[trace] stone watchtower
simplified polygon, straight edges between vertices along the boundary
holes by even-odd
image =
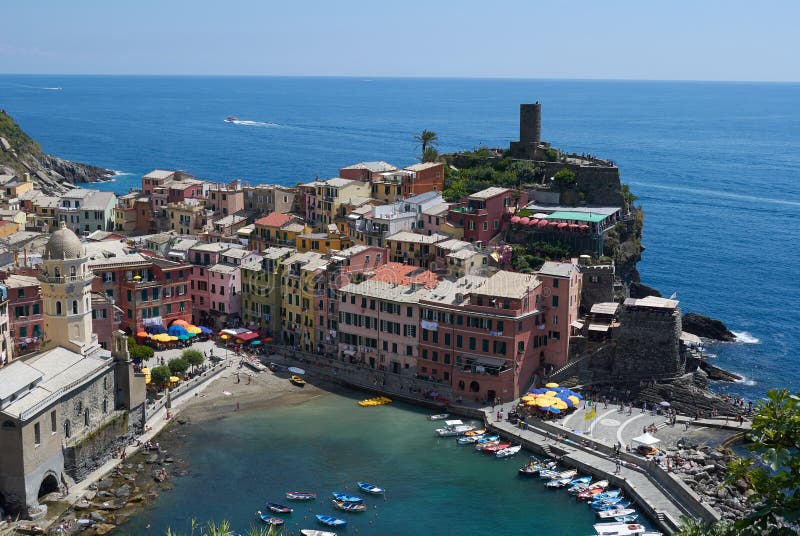
[[[534,104],[520,104],[520,121],[519,126],[520,130],[519,141],[511,142],[510,149],[512,156],[519,158],[535,159],[537,149],[541,143],[541,104],[538,101]]]
[[[44,333],[42,351],[61,346],[80,354],[85,355],[99,348],[97,337],[92,330],[91,284],[93,279],[93,273],[88,267],[88,260],[82,243],[75,233],[62,221],[59,229],[53,233],[45,247],[43,258],[43,266],[38,278],[40,282],[44,321]]]

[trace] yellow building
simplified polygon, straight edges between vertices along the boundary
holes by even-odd
[[[370,198],[371,186],[368,182],[344,179],[338,177],[299,186],[307,191],[307,196],[312,195],[308,202],[315,204],[314,219],[315,230],[321,230],[326,229],[328,224],[335,223],[337,217],[347,216],[347,207],[354,198]],[[343,233],[344,228],[340,227]]]
[[[197,203],[177,202],[175,203],[168,203],[166,209],[169,229],[174,231],[181,235],[196,235],[202,233],[207,223],[206,216],[206,210],[204,205]]]
[[[324,273],[329,261],[322,255],[315,252],[296,253],[281,261],[281,281],[282,343],[293,346],[299,346],[303,351],[314,352],[318,343],[315,328],[315,317],[325,318],[327,299],[324,292]]]
[[[266,333],[272,335],[279,333],[281,328],[281,308],[280,275],[281,261],[294,253],[294,249],[272,247],[265,250],[259,258],[241,265],[242,289],[242,315],[244,323],[249,329],[262,330]]]
[[[252,250],[259,251],[271,246],[284,247],[294,247],[297,235],[312,231],[309,227],[303,224],[296,216],[274,212],[255,221],[254,226],[254,230],[250,235],[250,242],[249,246]]]
[[[21,179],[18,177],[11,181],[4,184],[3,187],[5,190],[5,197],[9,199],[18,198],[22,193],[34,190],[34,184],[29,173],[25,173]]]
[[[320,253],[326,253],[331,250],[340,251],[349,247],[353,243],[348,235],[342,235],[334,224],[331,224],[327,233],[305,233],[297,235],[295,242],[295,246],[298,252],[303,252],[312,251]]]
[[[401,231],[386,237],[386,242],[389,252],[391,261],[427,268],[436,259],[434,244],[448,239],[449,237],[436,233],[429,235],[424,235],[415,233],[408,231]]]

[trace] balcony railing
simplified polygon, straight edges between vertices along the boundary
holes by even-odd
[[[60,284],[74,282],[84,282],[89,283],[94,279],[94,274],[90,273],[72,276],[51,276],[40,273],[38,277],[41,282]]]

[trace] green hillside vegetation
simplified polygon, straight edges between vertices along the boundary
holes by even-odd
[[[458,201],[461,197],[469,195],[492,186],[516,188],[521,184],[540,183],[545,178],[544,167],[536,162],[521,160],[515,160],[506,157],[498,159],[489,149],[479,149],[473,152],[461,153],[457,155],[458,163],[462,167],[457,170],[450,170],[445,179],[443,197],[448,201]]]
[[[18,154],[15,156],[10,152],[0,149],[0,165],[4,165],[12,168],[18,173],[22,173],[28,170],[20,162],[28,153],[36,156],[41,155],[42,151],[40,146],[17,125],[9,115],[4,111],[0,109],[0,135],[8,141],[12,148]]]

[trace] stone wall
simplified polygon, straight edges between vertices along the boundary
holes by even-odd
[[[575,186],[562,192],[561,199],[561,204],[570,205],[578,205],[580,200],[577,192],[583,192],[587,204],[621,207],[625,206],[622,195],[619,168],[612,166],[585,166],[560,162],[545,162],[545,173],[548,178],[553,176],[560,170],[565,168],[575,172],[577,179]]]
[[[613,337],[616,344],[613,361],[609,370],[610,377],[629,382],[643,380],[673,378],[683,373],[684,367],[680,350],[681,314],[679,306],[673,310],[649,309],[623,306],[619,312],[620,328],[615,330]]]
[[[116,411],[113,417],[103,425],[65,449],[64,454],[64,461],[65,471],[77,482],[81,481],[90,473],[111,458],[115,449],[127,445],[131,436],[129,436],[129,414],[125,411]]]
[[[582,311],[586,312],[590,311],[592,306],[597,303],[608,302],[614,301],[614,290],[615,268],[613,264],[606,265],[581,265],[580,270],[583,275],[583,279],[581,291],[581,307]]]

